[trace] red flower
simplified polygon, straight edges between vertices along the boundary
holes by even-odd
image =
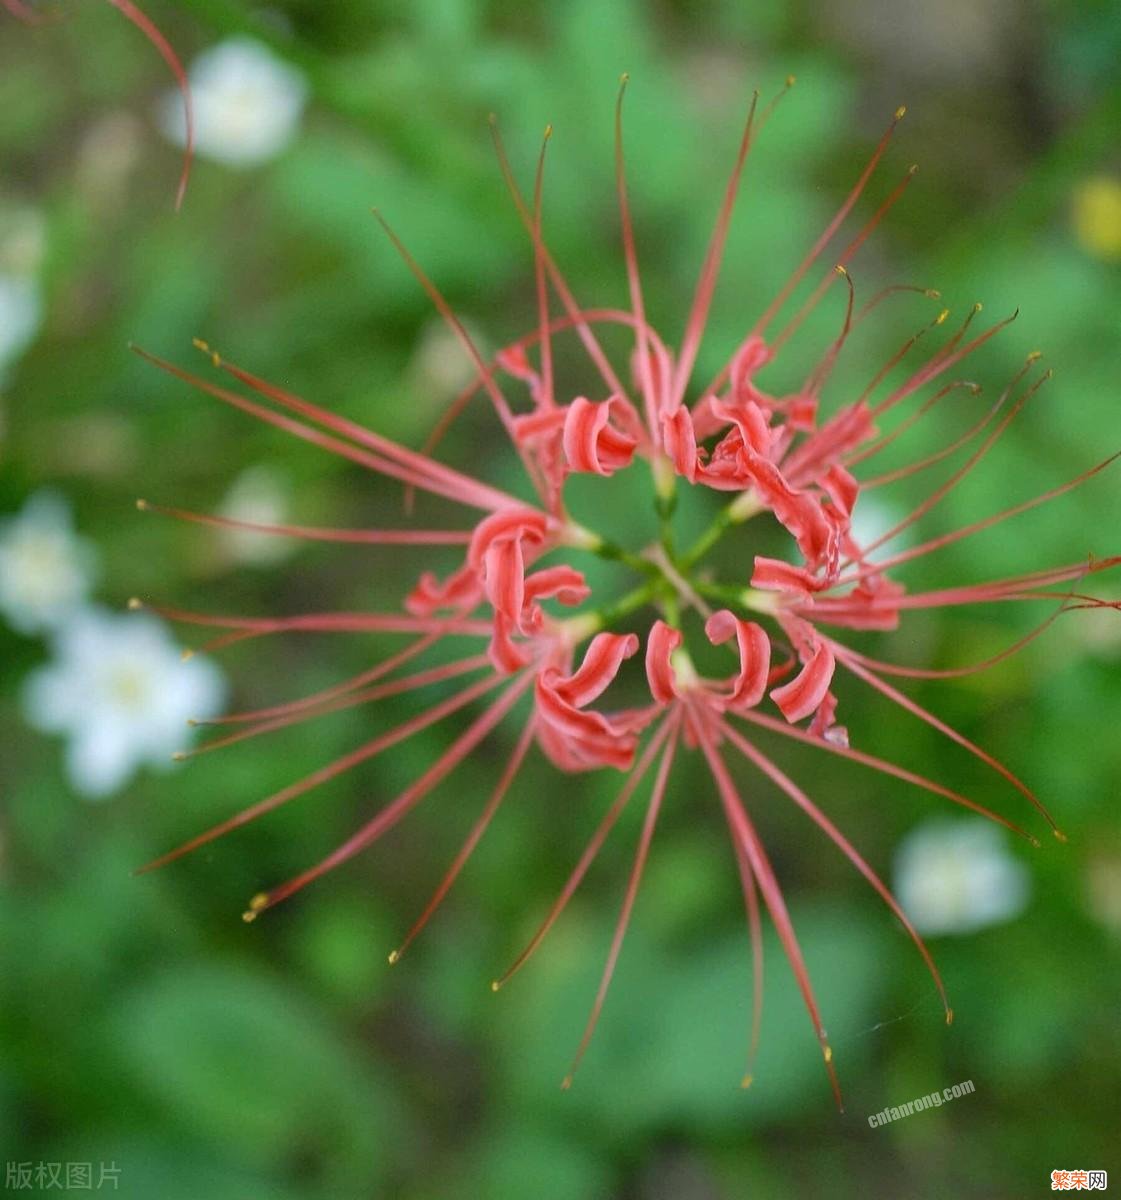
[[[976,386],[944,376],[1009,323],[1007,319],[969,337],[979,306],[929,358],[878,402],[873,397],[924,334],[944,325],[944,311],[899,350],[858,397],[825,398],[826,386],[852,328],[888,297],[923,291],[891,287],[854,312],[855,288],[845,265],[909,183],[911,171],[845,246],[785,328],[771,329],[786,302],[849,216],[887,146],[900,109],[837,214],[714,379],[698,388],[692,380],[742,170],[757,129],[754,101],[678,347],[672,351],[646,319],[625,180],[619,98],[617,176],[630,309],[588,309],[577,301],[542,239],[543,150],[530,205],[515,183],[496,134],[502,168],[533,247],[538,312],[534,329],[486,363],[447,303],[387,225],[389,237],[470,355],[478,375],[419,453],[289,393],[204,350],[243,390],[230,390],[145,355],[157,365],[241,410],[404,485],[446,498],[473,515],[473,529],[331,530],[285,526],[271,531],[289,536],[401,546],[464,545],[462,566],[442,581],[427,571],[399,607],[378,613],[324,613],[268,618],[219,617],[161,609],[169,617],[224,629],[209,648],[286,631],[392,631],[412,639],[397,655],[317,695],[211,722],[234,730],[201,750],[244,740],[335,709],[477,674],[452,696],[151,863],[159,866],[273,809],[487,696],[487,702],[426,771],[332,854],[300,875],[252,899],[249,920],[378,840],[528,698],[515,751],[460,854],[391,961],[395,961],[437,908],[510,789],[533,743],[565,772],[611,767],[626,772],[625,782],[538,933],[496,988],[529,958],[565,906],[626,804],[659,759],[640,841],[608,960],[577,1060],[588,1044],[607,990],[681,740],[706,761],[729,829],[754,947],[755,985],[752,1056],[761,1024],[760,894],[795,974],[839,1100],[829,1043],[777,877],[733,778],[730,757],[740,756],[802,808],[868,880],[915,941],[951,1014],[937,971],[919,937],[882,882],[825,813],[744,734],[754,726],[875,769],[988,816],[1036,844],[1034,836],[968,797],[851,745],[831,686],[838,670],[853,676],[973,754],[1023,794],[1061,837],[1039,799],[1010,770],[894,687],[888,677],[950,677],[984,669],[1043,632],[1062,611],[1117,603],[1081,591],[1082,579],[1117,565],[1121,557],[1068,563],[1006,579],[911,594],[894,570],[1059,496],[1103,469],[1104,462],[1052,491],[905,550],[877,557],[880,548],[935,507],[982,459],[1047,375],[1026,383],[1035,354],[966,437],[900,471],[858,482],[858,472],[950,392]],[[939,671],[881,662],[855,650],[835,631],[895,628],[911,609],[1035,600],[1051,604],[1050,614],[1027,638],[985,663]],[[603,477],[627,469],[649,469],[652,502],[662,521],[662,541],[641,551],[619,547],[573,520],[565,504],[566,480],[575,471]],[[529,502],[433,457],[440,435],[480,389],[521,459],[534,499]],[[893,529],[869,544],[858,540],[851,521],[862,491],[926,469],[981,438],[964,463]],[[846,289],[841,330],[793,393],[775,397],[758,380],[838,280]],[[767,512],[791,535],[789,559],[753,555],[746,539],[743,578],[718,583],[698,568],[714,543]],[[602,380],[601,398],[558,395],[551,340],[566,331],[578,337]],[[682,552],[671,537],[673,495],[681,484],[713,491],[721,505],[708,533]],[[639,584],[622,599],[603,604],[568,555],[578,549],[633,568]],[[680,617],[690,606],[703,614],[708,642],[729,648],[734,665],[727,677],[707,680],[693,664]],[[621,710],[604,702],[625,660],[637,654],[643,641],[650,704]],[[628,390],[598,341],[602,325],[624,325],[635,335]],[[453,663],[401,673],[438,642],[462,637],[489,644]],[[163,509],[191,521],[241,526],[223,518]],[[504,374],[526,395],[513,404],[498,381]],[[921,394],[918,409],[878,432]]]

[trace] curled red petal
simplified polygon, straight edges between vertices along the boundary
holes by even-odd
[[[645,664],[646,672],[652,696],[657,703],[664,704],[670,703],[678,697],[675,674],[671,661],[671,654],[682,645],[683,637],[681,632],[659,619],[654,622],[648,637]]]
[[[612,410],[625,404],[621,396],[613,396],[602,402],[593,402],[584,397],[577,397],[567,407],[564,420],[563,447],[569,467],[574,471],[587,472],[608,476],[630,464],[637,446],[636,439],[611,424]]]
[[[825,643],[819,641],[816,648],[797,676],[791,682],[771,691],[771,697],[789,722],[794,723],[813,713],[825,699],[835,670],[835,661],[833,653]]]
[[[762,700],[767,687],[770,668],[770,640],[763,628],[756,623],[742,620],[726,609],[714,612],[706,621],[705,632],[712,644],[721,644],[736,636],[740,660],[740,672],[733,680],[727,703],[734,709],[753,708]]]

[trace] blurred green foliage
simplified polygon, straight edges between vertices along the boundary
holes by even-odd
[[[1118,888],[1119,631],[1071,617],[992,673],[910,691],[1037,786],[1071,837],[1030,854],[1035,899],[1017,923],[933,945],[958,1014],[949,1031],[918,956],[850,866],[768,786],[746,792],[784,882],[834,1044],[849,1111],[835,1114],[815,1043],[777,944],[769,938],[763,1044],[753,1089],[738,1091],[750,1009],[749,955],[730,850],[704,773],[683,767],[673,789],[603,1021],[575,1087],[557,1090],[593,995],[639,823],[630,811],[536,961],[496,997],[486,986],[541,920],[618,782],[601,774],[568,782],[533,764],[436,920],[393,972],[384,964],[467,833],[509,744],[490,743],[381,846],[250,927],[237,918],[248,896],[315,861],[428,764],[447,740],[441,728],[160,873],[134,879],[131,868],[423,707],[424,699],[342,714],[138,782],[110,805],[86,806],[65,787],[57,743],[28,733],[17,708],[20,680],[45,653],[40,643],[2,632],[0,874],[0,1140],[7,1160],[116,1160],[122,1195],[150,1198],[505,1197],[1021,1196],[1048,1189],[1054,1167],[1117,1168],[1119,943],[1094,887]],[[427,566],[449,567],[455,556],[308,545],[280,566],[231,568],[214,559],[206,531],[135,513],[134,497],[211,511],[243,466],[274,463],[291,480],[300,522],[360,526],[400,503],[392,487],[210,402],[128,355],[128,341],[190,365],[195,334],[262,375],[416,446],[453,392],[457,373],[427,301],[368,216],[375,203],[490,349],[533,324],[532,258],[495,166],[485,118],[498,113],[519,177],[529,178],[544,124],[553,122],[545,213],[548,240],[582,299],[626,304],[612,184],[612,108],[619,72],[629,70],[628,164],[649,312],[670,337],[680,328],[752,86],[770,96],[789,72],[799,76],[753,155],[699,369],[715,370],[823,227],[901,99],[911,108],[864,212],[919,158],[916,183],[851,269],[862,296],[895,281],[940,288],[949,307],[1022,316],[969,367],[993,394],[1037,345],[1058,371],[983,469],[924,524],[932,536],[1074,476],[1118,445],[1121,275],[1077,243],[1068,220],[1073,194],[1088,177],[1119,172],[1121,10],[1113,3],[870,4],[711,0],[521,5],[502,0],[281,1],[263,10],[236,0],[150,1],[148,6],[184,59],[236,31],[260,37],[309,76],[313,98],[297,142],[271,166],[243,173],[198,161],[182,214],[170,212],[178,160],[151,123],[152,102],[168,85],[159,59],[109,5],[82,4],[48,27],[0,26],[0,195],[41,208],[47,221],[46,325],[3,387],[2,512],[48,481],[66,492],[105,562],[99,598],[119,607],[133,594],[223,613],[386,606]],[[1064,500],[913,566],[908,584],[968,582],[1117,549],[1117,488],[1109,473]],[[940,804],[855,765],[774,751],[883,872],[899,836]],[[223,658],[240,706],[255,707],[322,687],[374,661],[391,643],[355,636],[238,647]],[[858,742],[1024,820],[1022,798],[905,715],[842,683],[842,714]],[[948,667],[988,656],[1031,627],[1029,612],[961,612],[923,617],[869,645],[902,661]],[[854,340],[835,395],[860,384],[937,306],[914,297],[890,306]],[[480,404],[448,443],[448,455],[516,488],[515,465]],[[866,1115],[969,1078],[976,1095],[873,1131]],[[792,383],[836,328],[838,308],[828,305],[787,353]],[[923,427],[929,453],[961,427],[951,411]],[[892,493],[901,513],[930,490],[923,477]]]

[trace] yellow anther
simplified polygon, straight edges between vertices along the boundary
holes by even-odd
[[[936,319],[935,324],[939,325],[943,324],[950,314],[950,308],[943,308]]]
[[[952,1008],[947,1008],[945,1018],[947,1026],[952,1025],[953,1021],[954,1013]]]
[[[1028,354],[1026,361],[1028,364],[1033,363],[1042,357],[1043,352],[1040,350],[1034,350]]]
[[[753,1075],[749,1073],[744,1076],[740,1084],[741,1089],[746,1089],[750,1087],[753,1081]]]
[[[499,980],[492,980],[490,987],[492,992],[496,992],[500,989],[501,983]]]
[[[837,264],[834,268],[835,273],[841,276],[846,276],[849,274],[843,264]]]
[[[128,609],[134,611],[141,609],[143,607],[143,603],[138,597],[132,597],[128,600],[127,605]]]
[[[185,752],[178,751],[173,753],[172,753],[170,757],[173,762],[180,762],[185,760],[187,756]]]
[[[794,86],[796,82],[796,76],[790,73],[786,78],[785,83],[788,88]]]
[[[831,1046],[827,1043],[823,1043],[823,1055],[826,1063],[831,1063],[833,1056],[833,1052]]]
[[[399,961],[400,955],[400,951],[395,949],[389,953],[387,960],[390,965],[394,965]]]
[[[897,121],[901,120],[905,115],[907,111],[907,105],[901,105],[895,110],[894,119]]]
[[[149,506],[148,502],[144,499],[138,498],[135,503],[138,510],[142,512],[148,510]]]
[[[1054,837],[1061,843],[1066,844],[1068,840],[1067,836],[1059,829],[1055,829],[1053,832]]]
[[[180,656],[182,662],[186,662],[192,659],[196,653],[193,649],[187,648],[182,650]]]

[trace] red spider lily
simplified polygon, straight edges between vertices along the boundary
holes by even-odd
[[[1110,459],[1045,494],[886,558],[873,553],[929,512],[979,464],[1048,375],[1026,381],[1039,356],[1032,355],[986,415],[948,448],[863,484],[853,472],[896,441],[945,396],[977,385],[945,376],[1012,319],[970,335],[979,307],[923,363],[877,403],[874,394],[925,335],[944,326],[945,310],[899,348],[859,396],[843,398],[821,416],[823,393],[852,329],[892,294],[923,289],[888,287],[858,310],[847,263],[908,185],[912,168],[830,264],[804,304],[777,333],[771,328],[795,288],[821,258],[864,192],[904,110],[899,110],[834,218],[710,384],[691,390],[740,179],[756,136],[775,106],[752,107],[676,351],[646,320],[624,166],[621,88],[616,113],[617,185],[630,308],[594,310],[576,301],[542,234],[544,147],[528,203],[493,129],[502,170],[534,250],[536,327],[487,362],[449,305],[379,214],[377,218],[472,360],[478,373],[419,453],[288,392],[198,346],[242,389],[233,391],[140,351],[158,366],[238,409],[404,485],[451,500],[475,514],[473,528],[348,530],[250,524],[140,502],[140,507],[193,521],[313,539],[395,545],[464,545],[463,565],[444,579],[425,571],[397,609],[375,613],[317,613],[279,618],[242,618],[157,609],[168,617],[222,630],[205,648],[292,631],[398,633],[411,639],[400,653],[315,695],[206,722],[232,731],[193,753],[246,740],[312,717],[476,674],[461,690],[147,865],[160,866],[308,792],[483,698],[487,702],[424,773],[322,862],[250,901],[247,922],[372,844],[414,808],[526,698],[532,698],[513,755],[454,862],[390,961],[395,962],[433,915],[509,793],[533,744],[562,772],[619,769],[626,779],[537,934],[493,988],[497,989],[529,959],[572,897],[614,825],[657,761],[646,816],[598,994],[565,1087],[590,1042],[616,964],[676,756],[683,742],[707,763],[731,835],[753,947],[754,999],[747,1085],[762,1020],[761,897],[794,972],[840,1105],[832,1052],[779,882],[733,775],[730,758],[738,754],[803,810],[873,886],[913,940],[932,975],[949,1021],[953,1015],[931,955],[883,882],[822,810],[746,734],[753,726],[863,765],[987,816],[1038,846],[1035,836],[965,795],[851,745],[831,688],[840,668],[961,746],[1022,793],[1062,839],[1043,803],[1008,768],[893,686],[885,676],[950,677],[982,670],[1039,636],[1063,611],[1118,603],[1079,591],[1082,579],[1118,565],[1121,556],[1077,562],[988,582],[913,594],[888,571],[1047,502],[1093,477]],[[1052,612],[1030,635],[985,663],[937,672],[882,662],[855,650],[829,630],[892,630],[912,608],[1050,600]],[[659,544],[637,552],[615,545],[571,518],[564,499],[568,476],[639,469],[643,459],[664,534]],[[523,464],[535,500],[528,502],[433,457],[436,444],[456,415],[481,390]],[[762,389],[758,378],[838,279],[847,288],[842,328],[796,392],[775,397]],[[862,545],[851,523],[860,492],[925,470],[981,438],[964,463],[885,536]],[[789,560],[755,555],[749,578],[721,584],[697,569],[714,543],[767,512],[791,535]],[[728,495],[708,531],[686,551],[675,548],[671,528],[674,491],[682,484]],[[600,398],[561,394],[554,372],[552,339],[574,332],[603,380]],[[640,582],[620,600],[599,604],[567,555],[577,549],[631,567]],[[728,648],[735,665],[726,678],[706,679],[695,666],[680,622],[686,607],[702,613],[708,642]],[[600,707],[624,661],[641,651],[651,700],[636,708]],[[607,324],[628,327],[635,338],[628,388],[600,344],[597,331]],[[449,663],[402,675],[402,669],[448,639],[476,640],[473,650]],[[503,391],[503,378],[528,394],[516,407]],[[649,613],[644,640],[624,624]],[[917,410],[896,416],[913,399]]]
[[[176,211],[181,207],[189,178],[194,149],[194,126],[191,96],[186,74],[178,57],[169,42],[143,10],[130,0],[106,0],[143,34],[163,58],[173,76],[182,99],[185,121],[185,146],[183,162],[175,199]],[[0,0],[0,4],[16,19],[28,25],[47,24],[53,18],[33,7],[24,0]]]

